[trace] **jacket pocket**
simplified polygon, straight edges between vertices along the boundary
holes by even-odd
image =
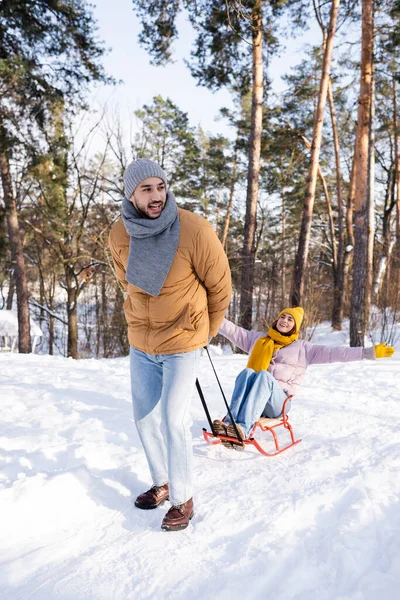
[[[177,319],[175,323],[175,329],[187,331],[197,331],[193,323],[191,315],[191,308],[190,304],[186,304],[182,310],[179,314]]]
[[[131,298],[128,296],[123,303],[123,309],[125,316],[126,322],[127,320],[128,325],[130,325],[136,321],[137,323],[138,319],[135,319],[135,313],[132,308],[132,305]]]

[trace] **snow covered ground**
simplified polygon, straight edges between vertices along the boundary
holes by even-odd
[[[145,512],[134,508],[133,499],[151,484],[146,463],[132,419],[127,358],[75,361],[59,357],[0,354],[0,402],[2,418],[0,433],[0,599],[5,600],[229,600],[236,597],[251,600],[399,600],[400,590],[400,346],[392,359],[310,367],[290,417],[300,444],[275,458],[266,458],[251,449],[241,453],[205,445],[201,433],[205,418],[198,396],[192,397],[195,479],[195,517],[187,530],[177,533],[160,532],[160,523],[168,506]],[[215,365],[228,395],[232,390],[235,376],[245,364],[244,356],[215,355]],[[207,357],[202,357],[200,378],[214,418],[223,414],[221,401]],[[316,332],[315,342],[345,344],[344,334],[330,334],[327,327]]]

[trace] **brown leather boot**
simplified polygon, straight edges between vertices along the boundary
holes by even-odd
[[[176,531],[185,529],[189,525],[189,521],[193,518],[194,514],[193,505],[193,498],[190,498],[188,501],[180,505],[172,506],[171,507],[166,514],[162,522],[161,529],[168,531]]]
[[[217,436],[221,435],[225,436],[228,435],[227,432],[227,427],[223,421],[219,420],[214,420],[213,423],[214,430]],[[229,449],[233,449],[233,444],[229,441],[220,439],[222,440],[220,440],[223,446]]]
[[[237,436],[237,435],[233,424],[229,424],[227,427],[227,435],[236,439],[236,441],[231,442],[233,450],[242,451],[244,450],[244,445],[242,440],[241,442]],[[239,425],[236,424],[237,429],[243,441],[244,438],[245,440],[245,436],[242,429]]]
[[[153,486],[147,491],[141,494],[136,498],[135,505],[138,508],[146,510],[153,509],[160,505],[165,501],[169,499],[169,487],[168,483],[161,486]]]

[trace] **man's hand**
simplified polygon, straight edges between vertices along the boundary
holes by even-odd
[[[394,347],[390,346],[387,345],[386,342],[383,342],[375,346],[375,354],[376,358],[389,358],[393,355],[395,351]]]

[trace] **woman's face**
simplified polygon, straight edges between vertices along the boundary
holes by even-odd
[[[279,318],[276,325],[277,328],[280,333],[287,333],[291,331],[295,325],[295,321],[293,317],[289,314],[285,313],[283,313]]]

